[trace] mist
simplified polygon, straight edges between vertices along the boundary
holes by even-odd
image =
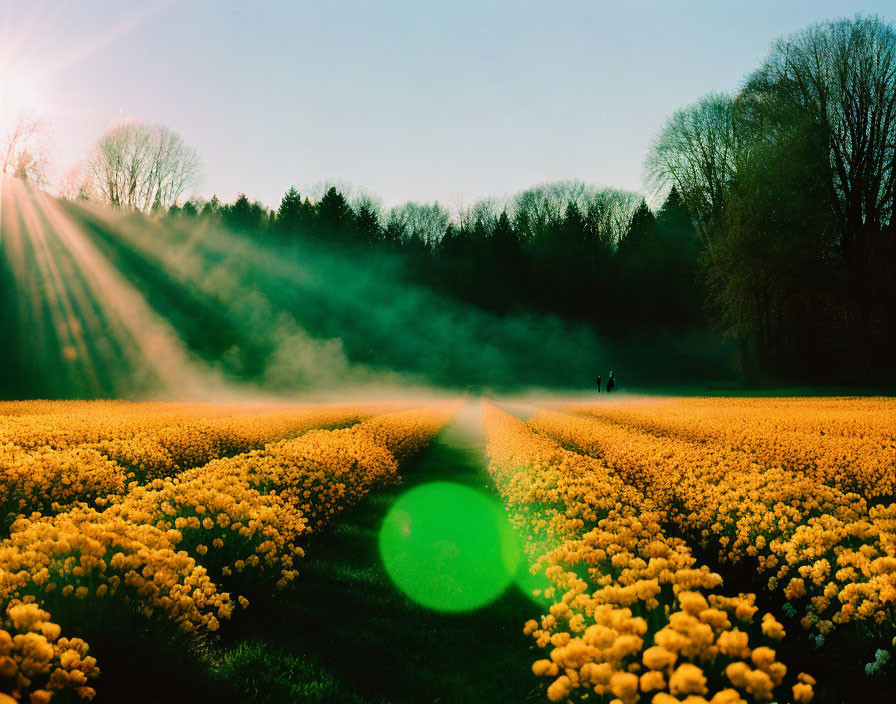
[[[158,218],[123,213],[98,206],[55,200],[20,186],[16,194],[7,193],[3,227],[2,306],[4,333],[3,396],[203,398],[366,396],[436,390],[503,393],[539,390],[572,390],[590,387],[596,375],[617,368],[631,382],[651,383],[669,375],[681,361],[710,355],[703,340],[670,339],[657,347],[656,340],[603,341],[586,325],[528,312],[495,315],[411,281],[399,258],[384,253],[329,247],[298,241],[283,242],[231,231],[206,219]],[[65,276],[50,276],[53,270],[65,271]]]

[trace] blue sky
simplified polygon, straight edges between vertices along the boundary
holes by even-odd
[[[896,18],[892,2],[763,1],[469,2],[291,2],[284,0],[152,0],[131,3],[120,0],[0,0],[0,79],[20,84],[15,94],[46,115],[53,126],[59,165],[65,166],[81,159],[109,122],[121,115],[170,125],[201,152],[206,171],[201,193],[231,200],[240,190],[273,206],[290,184],[302,188],[320,179],[341,178],[379,194],[387,206],[409,200],[469,203],[481,196],[508,194],[539,182],[567,177],[636,190],[642,189],[642,164],[649,142],[671,112],[711,90],[733,90],[764,55],[772,39],[812,23],[862,12]]]

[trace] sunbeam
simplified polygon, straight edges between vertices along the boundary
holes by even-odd
[[[80,377],[90,395],[104,395],[111,369],[129,368],[158,394],[170,398],[200,398],[223,391],[223,382],[192,359],[187,349],[171,326],[153,311],[140,292],[113,267],[84,233],[79,224],[50,196],[15,179],[3,179],[2,246],[14,280],[19,312],[26,321],[24,347],[39,350],[45,374],[60,375],[59,364]]]

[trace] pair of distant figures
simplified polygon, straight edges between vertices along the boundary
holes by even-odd
[[[616,383],[613,371],[610,371],[606,386],[606,392],[608,393],[612,391],[615,387]],[[597,391],[599,393],[601,393],[602,383],[602,378],[599,374],[596,379]]]

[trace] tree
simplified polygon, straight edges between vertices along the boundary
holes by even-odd
[[[742,367],[760,374],[819,374],[830,364],[860,368],[867,375],[887,372],[889,351],[896,342],[896,92],[896,29],[878,18],[857,18],[815,25],[777,41],[758,70],[749,76],[737,96],[713,94],[675,113],[654,141],[646,164],[648,178],[657,195],[669,188],[686,204],[706,250],[705,273],[714,318],[723,330],[739,339]]]
[[[96,193],[94,189],[91,177],[89,172],[83,164],[80,164],[67,168],[60,178],[57,190],[59,197],[66,200],[73,201],[78,200],[87,201],[96,199]]]
[[[830,164],[829,206],[833,209],[841,230],[844,255],[867,264],[882,251],[883,241],[882,230],[893,222],[896,204],[896,29],[875,16],[815,25],[776,42],[761,68],[749,78],[744,92],[762,106],[764,137],[770,138],[785,131],[796,120],[821,127],[826,138]]]
[[[402,244],[417,249],[427,249],[436,247],[440,241],[450,221],[450,213],[438,203],[426,204],[409,202],[390,210],[387,222],[392,223],[394,232],[401,232]]]
[[[287,234],[294,234],[300,231],[303,218],[303,209],[301,196],[293,185],[284,195],[277,213],[277,226],[280,231]]]
[[[211,199],[204,204],[200,212],[200,216],[204,218],[219,218],[221,207],[220,201],[216,195],[213,195]]]
[[[746,105],[750,108],[755,137],[767,152],[797,151],[804,159],[804,169],[792,176],[803,194],[811,183],[814,210],[831,214],[836,229],[835,250],[846,278],[845,307],[836,313],[851,320],[854,356],[867,356],[866,362],[877,368],[886,368],[889,351],[896,340],[896,186],[896,28],[876,17],[858,17],[815,25],[777,41],[760,68],[748,79],[743,92]],[[831,231],[826,227],[816,232],[823,237]]]
[[[380,225],[379,216],[371,203],[363,203],[358,210],[355,225],[355,237],[360,243],[370,245],[382,240],[382,229]]]
[[[188,190],[198,185],[201,179],[201,161],[196,150],[188,146],[178,134],[164,125],[152,125],[130,121],[121,123],[107,131],[99,140],[89,155],[87,162],[97,189],[108,203],[117,207],[124,207],[149,213],[153,210],[166,210]]]
[[[737,110],[734,98],[728,94],[712,93],[695,103],[675,112],[652,143],[645,164],[648,182],[656,196],[663,196],[674,186],[694,217],[710,257],[714,256],[713,238],[715,233],[712,228],[721,216],[724,206],[727,186],[736,172],[739,148]]]
[[[399,216],[393,208],[388,214],[383,232],[383,242],[388,247],[396,250],[401,247],[406,238],[406,227]]]
[[[338,242],[345,242],[349,240],[354,222],[354,214],[344,196],[334,187],[330,187],[324,196],[316,205],[315,227],[317,238],[323,241]]]
[[[501,213],[489,238],[486,249],[491,286],[491,307],[500,310],[508,310],[514,306],[522,305],[527,293],[522,283],[528,280],[526,257],[518,233],[512,225],[505,208]]]
[[[632,258],[645,255],[654,247],[656,235],[655,224],[655,218],[648,207],[646,201],[642,201],[631,220],[624,236],[618,244],[616,255],[621,258]]]
[[[0,143],[0,175],[8,175],[43,186],[47,184],[47,174],[49,163],[49,125],[45,119],[33,112],[22,111],[13,122]]]
[[[724,237],[720,240],[716,259],[707,272],[717,317],[723,328],[741,342],[741,366],[752,375],[784,374],[790,378],[808,371],[819,373],[835,354],[833,342],[845,334],[855,345],[855,337],[839,327],[836,301],[839,278],[826,252],[830,251],[837,231],[829,210],[818,206],[823,198],[823,169],[817,162],[818,149],[807,130],[804,139],[757,145],[731,185],[724,220]]]
[[[598,188],[577,180],[565,180],[540,185],[517,194],[509,200],[508,214],[524,243],[532,244],[554,224],[564,218],[568,206],[571,202],[585,218],[601,240],[613,246],[622,237],[635,210],[642,199],[642,195],[612,188]]]
[[[267,214],[266,208],[259,202],[250,202],[246,194],[241,193],[232,205],[227,205],[222,208],[222,223],[236,231],[244,233],[257,232],[262,229],[262,225],[266,222]]]

